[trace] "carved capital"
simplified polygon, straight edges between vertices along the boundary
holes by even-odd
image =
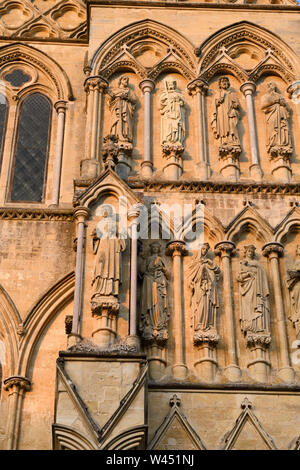
[[[163,144],[162,147],[163,157],[167,159],[169,159],[173,157],[176,159],[174,160],[179,160],[181,157],[184,151],[184,146],[179,144],[175,145],[177,144],[171,145],[173,144]]]
[[[278,242],[272,242],[265,244],[262,248],[262,252],[263,256],[268,257],[272,254],[276,254],[277,257],[281,257],[282,256],[284,252],[284,248],[282,244]]]
[[[300,88],[300,80],[297,80],[290,85],[289,85],[287,89],[287,93],[288,93],[290,98],[294,101],[295,100],[297,100],[297,104],[299,102]]]
[[[108,83],[106,79],[100,76],[90,76],[85,80],[84,84],[84,88],[87,94],[91,91],[97,90],[103,92],[107,89],[108,85]]]
[[[241,92],[245,95],[243,96],[251,95],[251,96],[255,93],[256,89],[256,85],[255,83],[251,81],[246,81],[248,82],[243,83],[240,87]]]
[[[8,391],[10,389],[16,387],[20,389],[20,390],[29,391],[31,390],[31,382],[28,378],[21,376],[12,376],[4,380],[3,385],[4,383],[4,390]]]
[[[87,218],[88,218],[90,214],[90,210],[88,208],[81,206],[77,206],[74,211],[74,215],[75,219],[79,222],[85,222]]]
[[[100,315],[111,316],[115,316],[118,314],[120,305],[117,298],[112,296],[101,296],[96,294],[92,297],[91,302],[91,306],[92,314],[102,316]]]
[[[219,336],[215,330],[213,330],[203,331],[199,330],[194,333],[193,339],[195,347],[196,346],[207,345],[215,348],[220,338]]]
[[[270,158],[271,161],[275,161],[279,159],[289,164],[290,161],[292,156],[293,150],[292,146],[283,146],[277,145],[269,148],[268,151]]]
[[[246,338],[247,347],[251,348],[254,347],[259,347],[266,348],[270,345],[271,341],[271,335],[268,333],[257,333],[249,331],[247,331]]]
[[[187,251],[185,242],[183,241],[177,240],[179,241],[172,241],[166,244],[166,255],[169,256],[183,256],[187,255],[188,251]]]
[[[207,95],[208,89],[208,84],[205,80],[198,78],[197,78],[189,82],[187,86],[188,92],[192,96],[198,93],[202,94],[203,96]]]
[[[236,247],[234,243],[230,241],[225,240],[217,243],[214,248],[214,251],[216,256],[219,256],[222,257],[220,258],[233,256],[236,252]]]
[[[240,145],[232,145],[228,144],[227,146],[226,144],[219,147],[219,156],[221,160],[231,159],[235,161],[238,161],[239,159],[240,153],[241,155],[242,150]]]
[[[143,79],[139,84],[140,89],[142,90],[143,94],[147,92],[151,93],[155,87],[155,82],[153,80],[149,79]]]
[[[132,222],[136,220],[139,216],[141,211],[142,205],[136,204],[134,204],[128,211],[127,218],[128,216],[128,220]]]
[[[59,115],[61,113],[65,114],[67,107],[67,101],[63,100],[58,100],[54,105],[54,107],[56,111]]]

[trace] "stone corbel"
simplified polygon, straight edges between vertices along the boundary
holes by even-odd
[[[162,144],[162,155],[166,162],[163,170],[166,177],[171,180],[177,180],[181,176],[182,172],[182,157],[184,150],[184,146],[179,144]]]

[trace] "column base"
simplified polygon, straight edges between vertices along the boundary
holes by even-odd
[[[256,181],[261,181],[263,176],[262,170],[258,164],[254,164],[250,166],[250,172],[251,178],[255,180]]]
[[[239,382],[241,378],[241,371],[239,367],[236,365],[232,364],[225,367],[224,371],[224,375],[226,376],[229,381],[234,382]]]
[[[172,368],[173,377],[176,379],[183,380],[187,377],[188,371],[188,369],[186,365],[182,364],[178,363],[180,364],[174,364]]]
[[[284,382],[294,382],[295,378],[295,372],[293,368],[291,367],[284,367],[280,369],[279,368],[278,375]]]
[[[72,333],[67,336],[67,348],[69,348],[74,345],[75,345],[83,339],[81,335],[74,333]]]
[[[155,344],[151,344],[147,349],[147,358],[149,365],[149,373],[150,377],[154,380],[158,380],[162,378],[165,372],[166,367],[167,363],[166,362],[162,357],[163,351],[163,347],[159,346]]]
[[[140,351],[140,338],[138,336],[132,335],[130,335],[126,337],[126,345],[130,347],[135,347],[137,351]]]
[[[223,162],[222,161],[222,166],[220,170],[222,176],[226,179],[231,181],[236,182],[239,180],[240,176],[240,170],[235,158],[229,157]]]
[[[143,161],[141,164],[141,173],[142,177],[147,178],[151,178],[153,173],[153,166],[152,162],[148,161]]]
[[[86,159],[81,161],[80,168],[80,174],[82,178],[85,178],[90,179],[95,178],[99,175],[100,169],[100,165],[98,161],[90,159]]]
[[[201,179],[202,180],[206,180],[209,178],[210,174],[210,168],[207,162],[200,162],[196,164],[197,170],[197,177]]]

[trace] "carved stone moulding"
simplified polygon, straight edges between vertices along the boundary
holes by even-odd
[[[118,143],[118,139],[116,136],[112,135],[107,135],[103,140],[103,153],[102,151],[103,161],[106,169],[110,168],[114,169],[118,161],[117,157],[118,157],[119,150]]]
[[[98,296],[96,295],[92,297],[91,302],[91,306],[92,314],[102,316],[100,315],[104,314],[108,316],[114,316],[118,314],[120,305],[117,298],[113,296]]]
[[[256,346],[260,346],[264,348],[266,348],[270,345],[271,341],[271,335],[268,333],[255,333],[248,331],[247,332],[246,337],[246,341],[247,347],[252,348]]]
[[[207,345],[212,347],[216,347],[220,338],[216,331],[214,330],[210,330],[208,331],[197,331],[194,333],[193,340],[195,346]]]
[[[4,390],[8,391],[13,388],[17,387],[22,390],[26,391],[30,391],[31,389],[31,382],[28,378],[21,376],[12,376],[4,380],[3,384],[4,386]]]

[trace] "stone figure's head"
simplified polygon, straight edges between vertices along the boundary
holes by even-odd
[[[254,259],[255,255],[255,253],[256,247],[253,245],[245,245],[244,248],[244,256],[247,258]]]
[[[272,81],[267,84],[268,91],[272,92],[276,92],[277,90],[277,86],[275,82]]]
[[[165,83],[166,88],[168,91],[172,91],[176,90],[177,86],[177,82],[174,80],[166,80]]]
[[[205,243],[201,246],[200,252],[201,250],[201,256],[205,256],[208,252],[210,248],[209,242],[208,244],[207,242]]]
[[[218,82],[219,88],[220,89],[228,89],[230,86],[230,82],[228,78],[229,77],[222,76],[224,77],[220,77]]]
[[[119,87],[126,88],[128,87],[129,82],[129,78],[126,76],[121,76],[119,79],[118,83]]]
[[[160,248],[160,243],[158,241],[154,241],[154,242],[150,244],[150,248],[151,254],[159,254],[160,252],[161,246]]]

